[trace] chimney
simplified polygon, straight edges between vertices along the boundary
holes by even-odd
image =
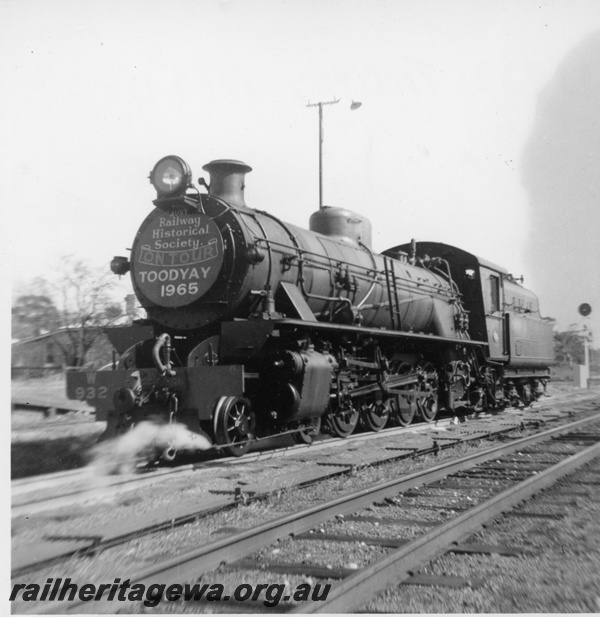
[[[251,167],[240,161],[234,160],[222,160],[213,160],[202,167],[210,174],[210,179],[209,194],[224,200],[231,205],[247,207],[244,198],[245,178],[245,174],[253,170]]]

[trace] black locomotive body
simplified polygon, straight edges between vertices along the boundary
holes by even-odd
[[[109,370],[67,374],[68,395],[95,405],[98,419],[107,421],[106,436],[115,436],[144,420],[181,423],[237,456],[244,453],[255,437],[291,432],[298,441],[310,442],[320,430],[344,437],[359,426],[378,431],[390,422],[405,426],[416,416],[431,422],[442,409],[449,412],[519,402],[528,404],[544,391],[553,357],[551,325],[540,317],[537,298],[502,269],[459,249],[439,243],[411,243],[377,254],[371,248],[371,227],[365,218],[342,208],[324,207],[311,216],[309,231],[286,223],[268,213],[249,208],[244,202],[245,163],[228,160],[214,161],[204,167],[211,175],[207,194],[193,189],[189,168],[179,157],[164,157],[150,175],[159,195],[133,242],[130,259],[116,256],[110,266],[117,275],[130,271],[134,290],[149,318],[130,327],[110,330],[109,335],[121,359]]]

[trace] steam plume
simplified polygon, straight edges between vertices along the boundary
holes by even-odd
[[[190,431],[187,427],[179,423],[167,424],[158,424],[150,422],[141,422],[122,436],[98,444],[94,449],[92,456],[91,468],[97,474],[133,473],[138,460],[143,457],[156,456],[167,448],[173,448],[180,452],[189,451],[206,450],[210,448],[211,444],[207,437]]]

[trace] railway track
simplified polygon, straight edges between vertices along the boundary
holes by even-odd
[[[416,423],[408,427],[389,428],[376,433],[372,432],[354,434],[345,439],[327,438],[309,445],[297,445],[285,447],[276,447],[250,453],[241,458],[231,457],[214,458],[191,464],[168,468],[149,468],[141,463],[136,473],[130,474],[106,476],[101,474],[101,481],[93,467],[32,476],[11,481],[12,517],[27,515],[77,504],[109,498],[182,474],[193,474],[217,467],[231,467],[301,455],[305,452],[315,453],[333,448],[350,449],[365,442],[385,438],[404,437],[408,434],[435,431],[451,426],[453,420],[446,418],[433,423]],[[560,406],[556,412],[546,404],[535,408],[533,418],[525,416],[522,423],[545,421],[563,413]],[[486,417],[499,416],[507,412],[494,412]],[[587,395],[578,397],[583,401],[595,397]],[[437,439],[444,441],[444,435],[438,432]],[[375,458],[367,464],[379,463]],[[213,456],[219,453],[215,449]],[[428,451],[427,447],[420,450]],[[471,428],[475,433],[477,428]],[[464,434],[460,440],[464,441]]]
[[[415,576],[413,572],[445,552],[480,554],[519,554],[519,550],[501,546],[483,545],[465,542],[479,527],[514,508],[537,493],[551,486],[559,479],[600,456],[600,427],[597,423],[593,433],[571,435],[574,441],[589,442],[590,438],[594,443],[582,448],[580,452],[567,456],[561,461],[539,471],[527,478],[507,485],[503,490],[446,522],[415,538],[404,543],[389,554],[364,568],[360,572],[352,573],[333,589],[326,601],[296,608],[293,612],[312,613],[325,613],[348,612],[364,606],[367,600],[401,581],[411,584],[434,585],[443,585],[444,581],[437,577]],[[520,512],[526,516],[547,516],[542,512]],[[502,459],[506,454],[501,454],[501,463],[508,469],[510,463]]]
[[[202,500],[202,504],[184,502],[168,506],[164,512],[159,508],[116,525],[109,523],[100,528],[94,527],[74,538],[68,535],[57,538],[53,535],[30,544],[17,543],[12,552],[13,575],[17,575],[62,561],[76,554],[97,553],[106,549],[163,529],[185,524],[196,519],[236,505],[266,498],[281,489],[304,486],[336,477],[354,473],[359,466],[372,466],[394,461],[438,452],[458,444],[502,435],[526,424],[522,421],[504,422],[494,428],[481,429],[480,422],[469,423],[469,428],[453,426],[450,420],[442,420],[434,425],[426,424],[388,430],[387,437],[402,440],[392,443],[383,453],[372,452],[367,461],[363,453],[361,462],[346,463],[325,461],[314,466],[313,470],[307,470],[304,465],[300,476],[291,475],[285,485],[273,485],[267,490],[261,490],[260,480],[255,487],[238,487],[217,491]],[[155,470],[153,474],[129,477],[116,477],[109,480],[107,485],[94,483],[91,487],[88,476],[86,485],[46,498],[39,498],[40,487],[59,486],[66,480],[72,488],[76,480],[82,481],[76,472],[66,472],[15,482],[13,496],[19,495],[26,500],[13,505],[13,519],[27,518],[29,524],[35,524],[34,514],[88,500],[100,500],[114,497],[135,489],[146,488],[157,482],[170,480],[187,472],[191,484],[199,480],[195,474],[216,466],[236,466],[310,452],[311,457],[328,448],[350,447],[382,436],[381,432],[355,435],[345,441],[329,440],[310,446],[298,446],[282,450],[258,453],[242,458],[232,458],[172,469]],[[401,445],[408,433],[423,436],[418,446],[406,448]],[[558,418],[556,413],[545,416],[541,407],[534,416],[534,424]],[[449,425],[455,430],[450,438],[445,430]],[[31,495],[35,496],[32,501],[26,501]]]
[[[372,452],[366,458],[363,452],[360,462],[353,458],[352,464],[339,462],[338,456],[333,463],[327,457],[307,471],[303,458],[301,475],[290,474],[285,483],[272,485],[265,492],[259,479],[256,486],[244,487],[232,487],[213,492],[201,501],[201,506],[196,502],[171,503],[164,511],[159,507],[144,515],[138,515],[116,525],[110,523],[73,536],[48,537],[30,544],[16,543],[12,551],[13,575],[20,574],[62,561],[75,554],[95,553],[166,528],[172,528],[236,505],[264,499],[280,490],[309,485],[339,476],[353,474],[359,466],[372,466],[394,461],[438,452],[458,444],[498,436],[530,424],[538,425],[562,417],[557,411],[541,407],[529,420],[521,418],[502,422],[493,429],[480,427],[480,422],[471,423],[469,428],[453,426],[448,419],[432,424],[390,430],[388,436],[402,439],[380,452]],[[248,457],[225,459],[180,468],[156,470],[152,475],[113,478],[107,486],[97,484],[50,497],[13,504],[13,520],[27,518],[29,525],[35,524],[35,513],[92,499],[99,500],[109,498],[162,481],[168,481],[187,472],[192,484],[199,479],[192,474],[220,466],[235,466],[258,461],[265,461],[308,451],[312,455],[327,448],[350,447],[351,443],[357,444],[382,436],[382,434],[366,433],[343,441],[331,440],[308,447],[302,446],[252,455]],[[64,472],[41,478],[17,481],[15,489],[25,495],[36,494],[44,483],[59,484],[66,479],[72,486],[77,475],[73,472]],[[420,434],[420,445],[407,448],[402,445],[408,433]],[[444,426],[452,426],[452,433],[446,432]],[[505,413],[501,418],[510,419]]]
[[[180,506],[170,506],[167,513],[153,512],[147,516],[139,516],[128,522],[120,522],[116,528],[109,523],[104,529],[95,528],[85,535],[86,539],[57,541],[53,536],[46,542],[37,542],[33,545],[22,545],[13,551],[12,572],[14,576],[64,560],[73,555],[95,554],[106,549],[163,529],[181,525],[238,504],[265,499],[282,488],[300,487],[355,472],[358,466],[353,464],[335,464],[318,466],[316,473],[303,473],[302,478],[294,478],[285,487],[277,486],[265,491],[248,488],[244,491],[228,490],[219,491],[210,499],[204,500],[202,505],[184,503]],[[174,475],[202,470],[202,465],[194,465],[184,469],[169,469],[156,471],[154,475],[118,478],[106,487],[85,488],[49,498],[15,505],[12,512],[13,518],[26,517],[30,519],[32,514],[90,499],[99,500],[151,485]],[[421,448],[392,448],[392,453],[381,459],[372,458],[368,464],[375,465],[411,457],[417,457],[449,448],[456,444],[488,438],[512,431],[515,426],[494,431],[477,431],[438,445],[427,444]],[[285,450],[278,450],[265,455],[248,456],[249,460],[237,458],[222,459],[221,464],[236,466],[246,463],[267,460],[305,451],[308,446],[296,446]],[[426,424],[412,428],[392,429],[391,436],[398,436],[433,428]],[[47,488],[44,478],[22,484],[26,495],[39,486]],[[59,484],[78,475],[71,473],[51,474],[49,482]],[[372,439],[374,434],[357,435],[351,442],[358,443]],[[324,442],[320,446],[339,447],[339,440]],[[314,446],[310,451],[319,451],[325,448]],[[444,421],[437,426],[449,425],[450,421]]]
[[[231,457],[218,457],[219,452],[218,448],[207,452],[215,458],[188,465],[179,465],[174,469],[170,469],[167,473],[181,473],[196,469],[206,468],[216,465],[226,465],[230,466],[296,455],[304,450],[315,451],[342,445],[355,444],[387,436],[401,435],[413,432],[448,426],[452,420],[443,418],[433,423],[418,422],[406,427],[389,428],[379,432],[355,433],[344,439],[322,436],[323,438],[310,445],[276,446],[248,453],[243,458]],[[80,481],[87,482],[91,471],[87,468],[78,468],[46,474],[38,474],[17,479],[11,481],[11,494],[13,498],[22,497],[30,493],[35,496],[39,496],[39,491],[49,488],[60,487],[63,483],[72,485]],[[136,472],[159,477],[158,468],[150,469],[145,465],[140,463]],[[115,477],[106,479],[104,486],[119,485],[125,484],[122,478]],[[535,407],[536,413],[541,414],[550,409],[548,401]],[[584,400],[595,397],[588,395],[582,395],[577,400]],[[40,502],[41,507],[42,498],[27,500],[32,503]],[[267,438],[265,442],[272,442],[275,438]],[[48,508],[52,508],[52,502],[48,499]],[[497,415],[505,412],[500,411],[491,413]],[[84,493],[80,499],[85,500],[86,496]],[[72,504],[79,500],[74,498]],[[73,494],[77,491],[69,490]]]
[[[451,419],[443,419],[433,424],[423,423],[416,423],[408,427],[400,427],[387,429],[378,433],[366,433],[354,434],[344,440],[337,438],[328,438],[310,445],[299,444],[293,446],[269,448],[264,450],[249,453],[242,457],[226,457],[214,458],[196,463],[169,468],[148,468],[142,464],[138,465],[137,473],[111,476],[107,476],[102,484],[107,493],[111,487],[123,487],[119,490],[133,490],[146,483],[150,483],[167,475],[180,474],[218,466],[235,466],[292,456],[309,450],[313,452],[342,445],[357,444],[386,436],[390,437],[410,433],[429,430],[433,427],[444,427],[450,425]],[[81,482],[85,484],[89,483],[91,472],[87,467],[48,474],[43,474],[19,479],[11,481],[11,492],[13,499],[20,498],[21,503],[15,504],[12,516],[27,512],[31,513],[103,497],[95,488],[90,489],[83,486],[74,490],[72,485]],[[69,485],[67,494],[46,498],[40,495],[40,491],[65,485]],[[219,451],[215,449],[212,455],[218,455]],[[70,501],[62,500],[68,496]]]
[[[599,422],[600,416],[593,416],[549,431],[488,449],[482,452],[383,484],[288,517],[282,518],[209,545],[202,549],[162,562],[160,567],[139,571],[131,580],[148,584],[160,581],[163,585],[173,581],[191,580],[224,562],[229,563],[228,571],[238,569],[259,572],[271,571],[292,574],[302,572],[315,579],[321,576],[327,580],[343,580],[335,588],[331,598],[346,598],[345,580],[352,580],[351,589],[363,576],[368,589],[373,586],[368,574],[371,565],[353,571],[346,568],[332,568],[317,564],[267,563],[262,554],[248,560],[248,556],[270,543],[288,537],[292,534],[295,542],[313,543],[336,542],[374,545],[386,550],[395,547],[394,554],[413,555],[414,547],[409,550],[407,542],[398,542],[398,525],[406,524],[406,520],[390,520],[390,511],[397,507],[398,494],[404,505],[417,497],[416,486],[429,485],[434,491],[443,488],[444,479],[452,476],[445,488],[451,488],[458,483],[465,489],[465,480],[459,480],[461,474],[490,474],[489,463],[548,440],[556,441],[566,433],[579,430],[580,434],[565,438],[571,442],[580,438],[583,428]],[[499,508],[511,508],[510,494],[520,495],[519,501],[526,497],[513,486],[489,500],[489,508],[477,505],[483,514],[471,515],[461,514],[457,525],[444,524],[443,539],[437,540],[434,530],[425,534],[438,549],[448,538],[473,531],[473,527],[482,517],[495,516]],[[373,519],[379,521],[377,538],[333,532],[309,533],[317,526],[336,525],[336,517],[345,517],[344,523],[373,524]],[[335,600],[341,604],[327,605],[326,612],[348,611],[352,600]],[[532,471],[513,461],[520,473],[516,476],[525,474],[531,490],[539,490],[539,482],[529,482]],[[591,456],[598,456],[598,447],[560,467],[565,470]],[[376,509],[388,509],[386,517],[378,513],[360,514],[361,508],[373,507],[373,503],[379,504]],[[600,429],[596,426],[593,433],[585,433],[583,440],[600,440]],[[386,525],[392,529],[392,539],[380,535]],[[402,563],[415,564],[413,557],[402,557]],[[540,463],[535,471],[536,477],[545,474]],[[388,555],[383,560],[394,562],[396,570],[398,560]],[[298,547],[285,552],[300,555]],[[553,470],[548,477],[555,478],[560,471]],[[445,508],[460,513],[461,507]],[[309,607],[303,604],[299,609],[304,613]],[[314,608],[320,610],[325,606],[319,602]],[[419,546],[422,541],[418,538],[413,541]],[[422,515],[418,528],[423,529]],[[73,605],[68,604],[61,607],[65,610]],[[497,475],[506,475],[506,468]],[[430,503],[420,508],[432,508]],[[430,494],[421,498],[431,500]],[[380,580],[379,573],[372,575]]]
[[[139,473],[97,477],[93,469],[87,468],[34,476],[12,481],[11,486],[12,504],[11,517],[17,517],[52,510],[76,504],[106,499],[162,481],[167,477],[189,475],[216,467],[232,467],[297,455],[309,450],[313,453],[327,448],[338,447],[342,444],[357,444],[380,437],[382,433],[355,434],[345,440],[335,439],[328,439],[312,445],[297,445],[289,447],[273,449],[248,454],[242,458],[226,457],[170,468],[160,468],[148,469],[143,465],[139,465]],[[408,433],[430,430],[432,426],[441,427],[450,425],[450,419],[440,421],[434,425],[423,423],[408,427],[388,429],[384,434],[389,437],[404,435]],[[61,487],[65,489],[56,494],[54,490]]]

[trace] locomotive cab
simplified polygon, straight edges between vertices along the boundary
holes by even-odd
[[[549,368],[554,362],[552,322],[541,316],[538,299],[533,292],[527,289],[505,269],[456,247],[437,242],[419,242],[417,258],[438,257],[448,262],[452,277],[460,291],[463,303],[469,314],[469,334],[473,339],[484,340],[488,343],[487,360],[502,366],[503,375],[508,384],[520,383],[524,387],[540,389],[549,380]],[[406,244],[391,249],[408,251],[412,247]]]

